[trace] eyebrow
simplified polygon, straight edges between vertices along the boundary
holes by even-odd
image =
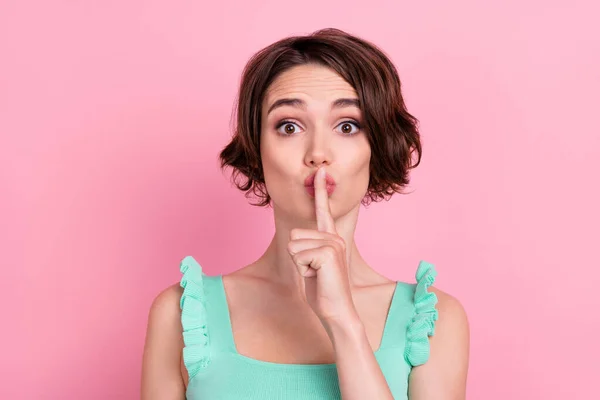
[[[303,100],[296,98],[282,98],[284,99],[279,99],[272,104],[268,110],[267,115],[277,108],[285,106],[289,106],[298,108],[306,110],[307,105]],[[340,98],[335,100],[332,104],[331,109],[339,108],[352,107],[360,108],[359,104],[359,100],[355,98]]]

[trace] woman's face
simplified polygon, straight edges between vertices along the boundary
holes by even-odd
[[[288,70],[280,75],[267,90],[262,106],[260,147],[266,188],[272,199],[274,209],[294,219],[315,220],[314,198],[305,187],[305,179],[315,173],[319,166],[325,166],[328,174],[335,182],[334,192],[329,195],[331,211],[334,218],[344,215],[359,206],[368,189],[371,150],[365,133],[362,128],[362,113],[358,106],[358,97],[354,88],[335,72],[326,67],[314,65],[301,65]]]

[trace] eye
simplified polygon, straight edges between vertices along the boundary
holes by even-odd
[[[296,133],[301,130],[300,126],[294,122],[285,120],[287,121],[281,121],[276,127],[277,133],[284,136],[288,136],[293,134]]]
[[[357,123],[353,121],[344,121],[337,126],[341,128],[341,133],[345,134],[346,135],[353,135],[357,133],[360,129],[360,125]],[[354,128],[357,130],[353,131],[353,129]]]

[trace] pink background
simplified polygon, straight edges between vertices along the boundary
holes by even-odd
[[[374,0],[349,6],[349,1],[100,1],[5,1],[0,2],[0,242],[2,323],[0,353],[0,399],[138,399],[142,352],[148,308],[156,293],[179,279],[179,259],[192,254],[210,274],[231,272],[259,256],[272,234],[271,210],[253,208],[217,169],[217,154],[229,139],[230,117],[241,69],[252,52],[282,37],[330,26],[344,29],[380,44],[398,66],[409,110],[420,119],[424,143],[424,162],[413,174],[412,193],[363,209],[356,238],[368,262],[391,278],[412,281],[420,258],[435,263],[440,274],[436,285],[461,299],[470,317],[472,336],[468,399],[584,399],[597,397],[600,366],[598,281],[600,132],[597,114],[600,103],[600,35],[597,18],[600,8],[591,1],[458,1],[409,2]]]

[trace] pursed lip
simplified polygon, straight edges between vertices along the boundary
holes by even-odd
[[[317,171],[313,173],[305,179],[304,185],[307,187],[314,187],[314,182],[316,175]],[[326,176],[326,185],[331,186],[335,186],[336,184],[335,180],[327,173]]]

